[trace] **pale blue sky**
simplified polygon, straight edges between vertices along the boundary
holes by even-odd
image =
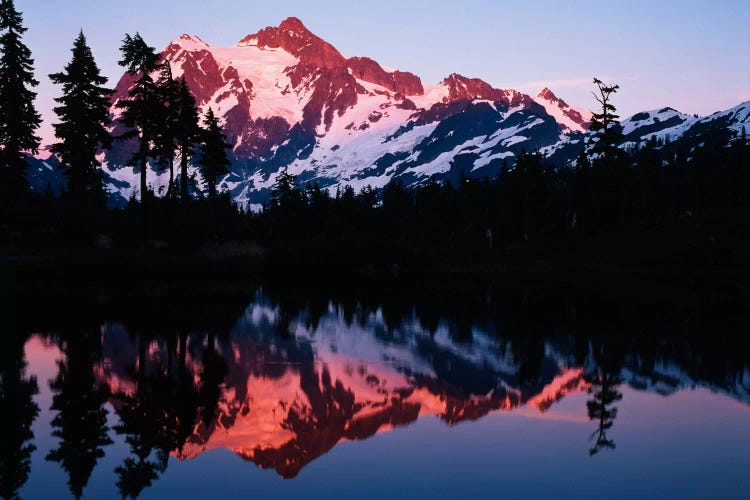
[[[25,39],[33,52],[40,82],[38,106],[46,121],[41,134],[49,138],[52,100],[60,92],[45,75],[60,70],[70,57],[70,47],[79,29],[84,30],[100,66],[114,85],[122,70],[117,66],[119,44],[124,33],[139,31],[149,43],[160,49],[182,33],[196,34],[212,45],[230,45],[268,25],[277,25],[284,17],[298,16],[310,30],[336,46],[346,56],[369,56],[385,66],[411,71],[432,84],[452,72],[481,78],[498,87],[515,89],[535,94],[545,85],[571,104],[591,108],[590,81],[594,75],[620,83],[621,89],[616,102],[623,117],[642,110],[671,106],[688,113],[710,114],[750,98],[750,0],[648,0],[573,0],[563,1],[455,0],[377,0],[370,2],[331,0],[117,0],[15,0],[29,30]]]

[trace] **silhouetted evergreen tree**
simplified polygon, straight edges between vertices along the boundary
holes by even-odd
[[[96,179],[100,174],[95,171],[100,164],[96,157],[99,147],[107,148],[111,146],[112,138],[105,126],[109,121],[109,100],[113,90],[104,87],[108,79],[102,76],[82,31],[74,42],[72,59],[62,72],[49,75],[52,82],[62,86],[63,96],[54,100],[60,105],[53,109],[60,119],[60,123],[54,124],[55,134],[60,141],[52,146],[52,150],[69,169],[69,190],[75,199],[79,201],[88,193],[101,201],[102,193],[93,192],[102,186]]]
[[[288,173],[285,169],[279,173],[272,189],[270,203],[270,209],[280,209],[285,212],[289,212],[301,209],[305,203],[305,199],[304,195],[297,185],[296,176]]]
[[[160,125],[156,128],[155,147],[155,154],[157,162],[162,166],[166,165],[169,171],[169,179],[166,196],[170,198],[175,194],[174,177],[174,157],[178,148],[177,137],[180,118],[179,99],[180,83],[172,77],[171,64],[165,60],[160,66],[160,76],[157,82],[160,104],[158,120]]]
[[[40,83],[34,78],[33,61],[30,51],[20,38],[27,30],[23,25],[22,15],[15,9],[13,0],[0,0],[0,191],[1,203],[6,203],[25,189],[24,177],[26,164],[24,156],[25,151],[37,152],[41,140],[35,133],[41,122],[41,118],[34,105],[36,94],[32,89]]]
[[[178,118],[176,132],[176,136],[180,157],[180,196],[182,200],[188,200],[188,166],[190,159],[194,156],[195,145],[200,139],[199,115],[196,102],[183,76],[179,81],[179,85],[176,102]]]
[[[606,157],[617,153],[614,148],[622,135],[617,128],[619,116],[616,113],[616,108],[612,102],[612,95],[618,91],[620,85],[612,84],[606,84],[594,77],[594,83],[597,87],[598,91],[598,95],[594,92],[594,97],[601,106],[601,112],[597,112],[593,113],[589,130],[594,132],[597,140],[594,150]]]
[[[134,36],[126,34],[121,47],[122,58],[118,63],[126,69],[127,73],[137,77],[128,95],[128,99],[121,100],[117,105],[123,109],[122,122],[131,129],[119,138],[126,139],[138,139],[138,149],[129,160],[127,164],[140,169],[140,193],[142,202],[146,200],[148,194],[147,175],[148,161],[156,155],[154,143],[157,139],[161,120],[162,101],[159,89],[150,74],[157,70],[160,57],[153,47],[148,46],[137,32]]]
[[[590,130],[595,133],[595,142],[590,152],[593,156],[592,164],[593,168],[591,190],[593,203],[591,216],[597,229],[610,229],[616,226],[622,226],[630,212],[633,203],[632,176],[632,163],[625,152],[617,146],[623,135],[622,134],[612,97],[619,89],[619,84],[606,84],[594,77],[594,83],[597,87],[598,93],[593,94],[601,108],[601,112],[593,113]]]
[[[331,200],[331,196],[327,189],[322,189],[317,181],[315,183],[307,185],[305,192],[308,202],[312,208],[319,211],[328,208]],[[279,185],[278,179],[276,185]]]
[[[227,168],[231,163],[228,158],[226,151],[231,146],[225,142],[225,136],[212,109],[210,107],[204,119],[204,129],[202,134],[201,151],[201,155],[198,162],[201,167],[201,171],[208,190],[208,198],[213,200],[216,196],[216,185],[219,178],[229,172]]]

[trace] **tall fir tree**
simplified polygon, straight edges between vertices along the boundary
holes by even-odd
[[[201,171],[207,187],[209,200],[216,198],[216,185],[220,176],[228,173],[227,167],[231,164],[225,150],[231,146],[225,142],[225,136],[212,109],[210,107],[204,120],[203,140],[201,144],[201,156],[198,163],[201,165]]]
[[[0,0],[0,177],[0,188],[8,190],[3,196],[24,189],[23,177],[25,164],[24,151],[30,151],[37,154],[41,139],[35,134],[41,122],[41,118],[34,105],[36,94],[32,89],[40,83],[34,78],[31,52],[21,39],[22,34],[28,30],[23,25],[22,15],[15,9],[13,0]]]
[[[189,88],[184,76],[179,81],[179,86],[177,96],[178,120],[176,133],[180,159],[180,196],[182,200],[187,200],[189,195],[188,190],[188,167],[190,159],[194,156],[195,144],[200,140],[201,130],[199,124],[199,115],[196,101]]]
[[[174,193],[174,158],[177,147],[177,131],[179,124],[179,82],[173,78],[169,61],[164,61],[161,65],[159,78],[157,85],[160,100],[159,115],[157,119],[160,123],[156,130],[155,143],[155,152],[157,163],[169,169],[169,182],[167,192],[167,197],[172,197]]]
[[[156,156],[155,146],[160,120],[161,97],[158,86],[150,74],[158,69],[160,57],[153,47],[148,46],[141,36],[137,33],[133,36],[126,34],[121,47],[122,58],[118,63],[126,69],[127,73],[138,76],[126,99],[121,101],[118,106],[124,110],[122,118],[124,124],[132,129],[119,137],[123,139],[137,138],[138,142],[138,148],[127,164],[140,169],[140,192],[142,202],[147,199],[148,190],[147,177],[148,161]]]
[[[60,119],[60,123],[54,124],[55,134],[60,141],[52,146],[52,150],[69,169],[69,190],[74,199],[80,200],[89,195],[101,200],[103,193],[95,192],[101,188],[97,170],[101,163],[96,159],[98,149],[111,147],[112,138],[106,127],[109,122],[109,106],[112,90],[104,86],[109,79],[101,75],[91,50],[87,45],[85,36],[82,31],[76,39],[72,50],[73,56],[71,62],[66,65],[64,71],[49,75],[52,82],[62,86],[63,95],[55,100],[60,105],[53,109]]]

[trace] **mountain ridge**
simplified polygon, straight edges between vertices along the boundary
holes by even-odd
[[[409,187],[432,179],[454,181],[463,176],[470,178],[493,177],[523,151],[542,153],[553,165],[568,166],[592,140],[588,128],[592,112],[568,104],[545,87],[535,97],[515,90],[496,88],[484,80],[451,73],[436,84],[427,84],[410,71],[388,69],[366,56],[345,57],[337,48],[308,30],[299,18],[289,17],[275,27],[267,27],[241,38],[234,47],[214,47],[196,35],[183,34],[170,42],[160,54],[170,63],[175,77],[184,77],[204,114],[210,106],[218,116],[233,147],[231,172],[220,181],[219,190],[229,191],[235,201],[256,211],[266,202],[280,172],[285,171],[296,176],[299,183],[315,182],[332,191],[347,184],[357,190],[368,186],[378,189],[397,177]],[[676,140],[689,134],[691,127],[727,127],[736,135],[748,121],[747,113],[727,110],[719,121],[679,114],[637,122],[639,113],[623,121],[624,143],[641,144],[655,135]],[[117,142],[112,150],[101,153],[112,205],[122,205],[132,196],[138,183],[132,168],[124,166],[135,148],[135,142]],[[118,81],[113,98],[111,133],[125,132],[115,104],[125,98],[135,78],[127,73]],[[167,174],[150,171],[148,181],[159,195],[166,190]],[[200,173],[193,167],[190,173],[200,182]]]

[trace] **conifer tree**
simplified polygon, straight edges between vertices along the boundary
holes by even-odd
[[[131,158],[127,164],[140,168],[140,185],[141,201],[145,201],[148,190],[147,181],[148,159],[155,157],[155,145],[160,116],[159,109],[161,105],[159,89],[150,74],[158,69],[159,56],[153,47],[148,46],[138,32],[133,36],[126,34],[121,47],[122,58],[119,62],[130,75],[138,75],[138,78],[129,92],[128,99],[122,101],[117,105],[124,109],[122,120],[131,130],[119,137],[123,139],[138,138],[138,150]]]
[[[287,170],[280,172],[273,187],[271,195],[271,208],[280,208],[287,212],[301,208],[304,204],[304,195],[297,186],[297,181],[296,176],[289,174]]]
[[[201,147],[201,157],[198,163],[201,165],[202,174],[208,190],[208,198],[213,200],[216,196],[216,185],[218,178],[228,172],[227,167],[231,164],[225,150],[231,146],[225,142],[224,133],[219,125],[216,117],[210,107],[204,120],[203,140]]]
[[[155,147],[155,153],[159,163],[168,167],[169,171],[169,181],[167,193],[167,197],[171,197],[174,193],[174,156],[177,149],[177,131],[180,119],[178,105],[179,82],[173,78],[170,62],[166,61],[161,65],[160,77],[157,83],[160,100],[159,115],[157,119],[160,123],[156,130]]]
[[[594,83],[597,87],[598,93],[594,93],[594,97],[601,106],[601,112],[593,114],[590,130],[594,132],[597,140],[592,150],[595,156],[592,160],[593,172],[590,189],[592,198],[592,215],[599,220],[596,224],[601,230],[624,224],[633,211],[633,180],[632,163],[627,152],[617,146],[623,138],[612,96],[620,89],[618,84],[606,84],[594,77]]]
[[[10,192],[22,189],[22,182],[25,163],[24,151],[38,152],[40,139],[35,133],[42,120],[34,105],[36,93],[31,89],[39,84],[33,73],[33,61],[30,50],[21,40],[22,34],[27,30],[22,24],[22,16],[15,8],[13,0],[0,0],[0,186]]]
[[[602,154],[605,158],[609,158],[616,154],[616,143],[621,137],[621,133],[617,127],[619,117],[616,113],[616,108],[611,100],[613,94],[619,89],[619,85],[613,84],[606,84],[594,77],[594,83],[598,89],[598,95],[593,93],[594,97],[601,106],[601,113],[593,113],[590,130],[596,133],[598,140],[596,147]]]
[[[183,76],[179,81],[176,104],[178,118],[176,132],[177,143],[180,156],[180,196],[182,200],[188,200],[188,166],[189,160],[194,156],[194,147],[200,138],[199,116],[196,101],[187,84]]]
[[[52,82],[62,86],[63,95],[55,100],[60,105],[53,109],[60,119],[60,123],[54,124],[55,134],[60,141],[52,146],[52,150],[69,169],[69,190],[74,197],[79,200],[86,194],[101,189],[101,182],[97,182],[95,169],[101,165],[95,156],[100,147],[109,148],[113,140],[105,127],[109,120],[109,100],[113,91],[104,87],[108,79],[101,75],[91,50],[87,45],[85,36],[82,31],[76,39],[72,49],[73,57],[62,72],[49,75]]]

